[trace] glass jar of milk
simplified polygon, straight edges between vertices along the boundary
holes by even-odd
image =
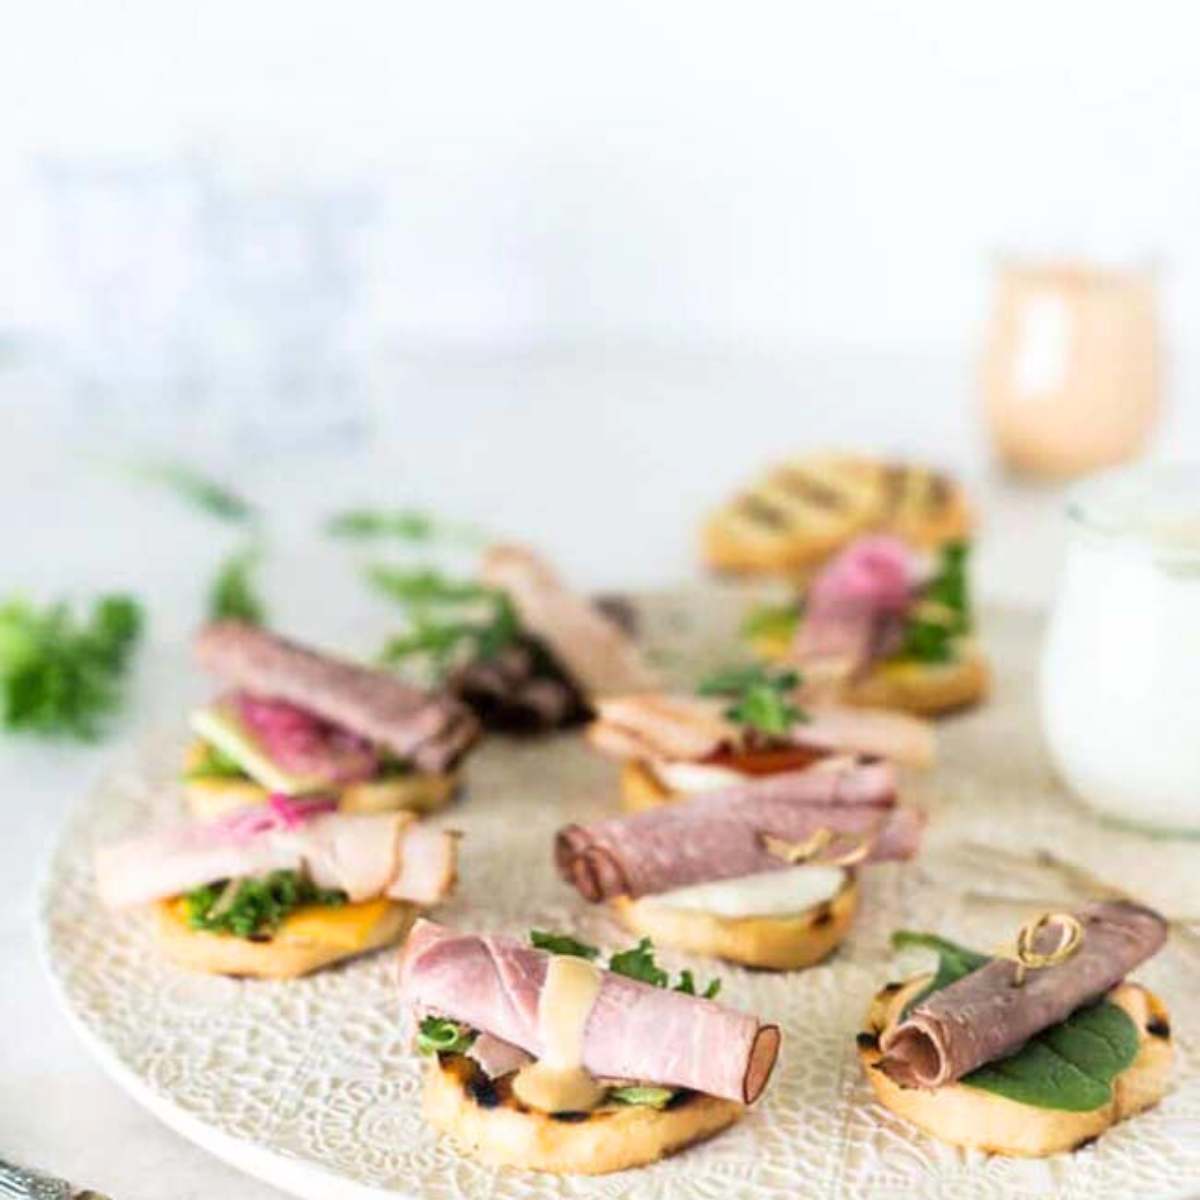
[[[1071,533],[1065,566],[1044,647],[1041,669],[1042,720],[1051,754],[1068,787],[1102,815],[1149,829],[1200,834],[1200,464],[1101,476],[1074,489],[1067,510]]]

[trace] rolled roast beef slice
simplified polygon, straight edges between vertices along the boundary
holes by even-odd
[[[368,668],[300,646],[266,630],[241,622],[224,620],[201,629],[195,644],[199,665],[249,693],[285,700],[386,747],[425,770],[440,771],[452,765],[478,737],[478,722],[467,707],[449,695],[432,694],[405,684],[389,672]]]
[[[839,836],[824,857],[829,859],[848,849],[853,840],[869,838],[869,849],[862,861],[873,862],[909,858],[917,851],[924,818],[919,810],[891,805],[798,803],[761,787],[764,782],[777,789],[780,776],[762,782],[627,816],[563,828],[556,837],[555,855],[560,875],[591,901],[658,894],[693,884],[751,875],[792,866],[770,841],[803,845],[822,829]]]
[[[907,1018],[883,1036],[881,1069],[902,1086],[936,1088],[956,1081],[977,1068],[1013,1054],[1031,1037],[1068,1017],[1076,1009],[1099,998],[1163,946],[1168,928],[1163,918],[1151,910],[1130,902],[1106,901],[1087,904],[1075,914],[1085,930],[1082,945],[1072,956],[1053,966],[1028,971],[1021,986],[1014,986],[1016,964],[999,958],[917,1004]],[[1061,932],[1052,927],[1039,932],[1034,949],[1044,954],[1056,945]]]
[[[761,1094],[776,1060],[780,1038],[778,1027],[709,1000],[646,984],[604,971],[601,988],[584,1029],[583,1063],[597,1078],[617,1078],[690,1089],[749,1104]],[[411,931],[401,956],[400,979],[402,1000],[409,1009],[435,1011],[538,1057],[543,1053],[538,1024],[538,1002],[551,955],[509,937],[460,932],[420,920]]]

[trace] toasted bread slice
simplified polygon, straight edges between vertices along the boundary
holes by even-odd
[[[823,454],[799,457],[773,467],[710,517],[703,530],[702,544],[705,561],[716,570],[744,574],[765,574],[801,580],[855,537],[872,529],[892,532],[921,547],[931,548],[968,536],[973,520],[962,488],[942,474],[913,464],[890,463],[857,455]]]
[[[730,917],[702,911],[655,905],[652,897],[635,900],[620,896],[611,902],[619,918],[635,935],[650,937],[655,943],[765,969],[792,970],[815,965],[832,953],[846,936],[858,908],[859,888],[852,872],[847,872],[845,883],[833,899],[814,905],[796,914]]]
[[[959,1083],[934,1090],[901,1087],[875,1066],[881,1059],[879,1038],[896,1021],[907,1002],[929,980],[927,974],[902,983],[889,984],[875,996],[857,1041],[859,1058],[879,1103],[941,1141],[990,1153],[1024,1157],[1040,1157],[1084,1147],[1117,1122],[1154,1105],[1165,1095],[1173,1053],[1167,1012],[1160,998],[1139,985],[1122,982],[1107,997],[1127,1012],[1138,1029],[1140,1048],[1135,1061],[1113,1081],[1113,1099],[1103,1107],[1083,1113],[1036,1107]]]
[[[620,776],[620,798],[622,808],[629,812],[636,812],[675,802],[683,797],[668,787],[645,761],[631,759],[621,763]]]
[[[464,1151],[485,1164],[561,1174],[601,1174],[647,1165],[725,1130],[744,1114],[743,1104],[683,1090],[662,1109],[632,1105],[606,1105],[591,1112],[550,1114],[530,1109],[514,1098],[509,1075],[492,1082],[471,1058],[454,1054],[441,1054],[430,1063],[424,1087],[422,1107],[425,1118],[437,1129],[452,1136]]]
[[[253,940],[189,927],[181,898],[157,902],[154,906],[156,939],[164,954],[179,966],[208,973],[259,978],[284,979],[297,977],[337,962],[391,944],[405,936],[420,910],[414,905],[382,898],[333,908],[312,905],[290,914],[268,940]]]
[[[424,814],[441,809],[454,797],[461,779],[457,772],[433,774],[416,772],[347,785],[337,790],[340,812],[374,812],[411,811]],[[197,739],[191,743],[185,755],[184,795],[190,815],[201,821],[213,820],[237,808],[267,802],[268,789],[248,778],[191,775],[204,758],[204,744]]]
[[[837,697],[840,702],[856,706],[899,710],[923,716],[935,716],[972,706],[985,698],[990,686],[990,669],[986,658],[973,639],[963,639],[957,643],[955,659],[945,663],[927,663],[903,660],[883,661],[846,687]],[[787,661],[791,640],[770,633],[749,638],[754,653],[771,661]]]

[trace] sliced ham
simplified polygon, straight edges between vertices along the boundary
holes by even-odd
[[[559,874],[592,901],[657,894],[694,884],[750,875],[791,866],[776,844],[803,845],[824,829],[835,837],[826,852],[816,854],[813,862],[830,861],[853,845],[867,844],[864,863],[908,858],[917,851],[924,817],[917,809],[895,806],[889,771],[883,763],[823,772],[813,769],[762,778],[737,787],[698,796],[686,802],[580,826],[567,826],[557,834],[555,852]]]
[[[780,1035],[778,1027],[706,999],[649,985],[604,971],[601,986],[584,1028],[583,1065],[596,1078],[617,1078],[690,1089],[744,1103],[753,1103],[764,1089],[778,1054]],[[416,922],[400,958],[401,999],[409,1009],[432,1010],[539,1058],[544,1051],[539,1031],[538,1003],[551,955],[509,937],[458,932],[427,921]]]
[[[532,1056],[525,1051],[488,1033],[480,1033],[475,1039],[467,1053],[469,1057],[475,1060],[490,1078],[495,1079],[520,1069],[532,1061]]]
[[[898,649],[904,616],[911,604],[920,579],[918,560],[902,540],[888,535],[867,535],[854,541],[817,574],[806,595],[803,615],[790,655],[806,672],[810,689],[850,676]]]
[[[389,672],[364,667],[301,646],[261,628],[243,622],[225,621],[206,626],[196,638],[195,651],[201,666],[241,690],[261,699],[280,700],[298,707],[354,735],[386,747],[424,771],[442,771],[453,765],[477,738],[480,726],[468,707],[449,695],[429,693],[406,684]]]
[[[480,569],[483,582],[508,593],[524,627],[547,646],[589,698],[624,692],[650,690],[658,686],[658,679],[624,630],[587,600],[570,592],[549,565],[526,547],[498,544],[487,551]]]
[[[226,822],[197,824],[154,832],[98,849],[96,856],[97,889],[103,902],[113,908],[124,908],[171,897],[219,880],[254,876],[285,869],[306,872],[320,887],[343,889],[353,902],[380,896],[429,904],[445,896],[453,886],[456,849],[456,835],[419,826],[411,813],[357,814],[330,813],[316,816],[293,827],[269,827],[247,833]]]
[[[728,701],[683,694],[641,694],[605,698],[597,703],[598,718],[587,730],[588,741],[603,753],[616,758],[667,761],[703,761],[733,751],[745,742],[746,730],[723,716]],[[827,752],[848,752],[889,758],[904,765],[926,767],[934,758],[934,735],[930,723],[908,714],[823,704],[805,707],[806,720],[797,722],[782,741]]]
[[[888,1031],[881,1041],[881,1069],[902,1086],[934,1089],[953,1082],[983,1065],[1011,1055],[1036,1034],[1065,1019],[1079,1007],[1098,999],[1162,947],[1168,934],[1165,920],[1152,910],[1128,901],[1092,902],[1074,914],[1084,927],[1081,948],[1057,965],[1028,971],[1021,986],[1015,986],[1015,963],[998,958],[915,1006],[907,1018]],[[1058,943],[1059,931],[1049,927],[1039,933],[1033,949],[1046,954]]]

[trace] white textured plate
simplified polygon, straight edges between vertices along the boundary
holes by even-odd
[[[873,1106],[856,1064],[853,1033],[874,989],[920,958],[894,963],[886,938],[895,926],[931,928],[987,948],[1010,934],[1031,904],[1061,902],[1079,894],[1063,873],[1032,862],[1033,851],[1047,848],[1190,919],[1200,913],[1196,848],[1105,830],[1059,795],[1050,782],[1031,717],[1032,621],[1013,614],[991,614],[985,641],[1002,662],[999,690],[993,705],[945,726],[943,766],[910,789],[933,813],[925,854],[918,865],[869,871],[863,912],[850,941],[829,965],[800,974],[774,975],[721,967],[725,1000],[782,1023],[784,1055],[763,1101],[731,1132],[643,1171],[585,1180],[492,1170],[474,1164],[424,1126],[417,1110],[421,1065],[399,1038],[391,951],[292,983],[262,983],[189,975],[158,962],[143,915],[112,918],[99,908],[91,886],[92,846],[178,808],[172,781],[181,745],[176,736],[147,740],[76,813],[50,862],[39,916],[45,961],[67,1011],[85,1043],[121,1085],[170,1125],[222,1158],[297,1195],[328,1200],[404,1195],[429,1198],[672,1197],[1021,1197],[1191,1194],[1200,1176],[1200,1067],[1195,1028],[1200,966],[1195,935],[1183,930],[1141,975],[1173,1009],[1178,1057],[1174,1091],[1157,1110],[1121,1126],[1083,1151],[1040,1162],[991,1159],[942,1147]],[[470,763],[470,794],[442,820],[464,831],[461,893],[436,915],[446,923],[523,933],[531,927],[568,928],[613,947],[628,941],[604,913],[584,904],[553,876],[549,851],[552,832],[566,820],[600,814],[613,805],[614,771],[569,737],[525,745],[491,741]],[[710,598],[664,600],[649,606],[649,634],[661,653],[676,661],[712,662],[728,629],[728,608]],[[712,974],[711,964],[664,953],[668,963]]]

